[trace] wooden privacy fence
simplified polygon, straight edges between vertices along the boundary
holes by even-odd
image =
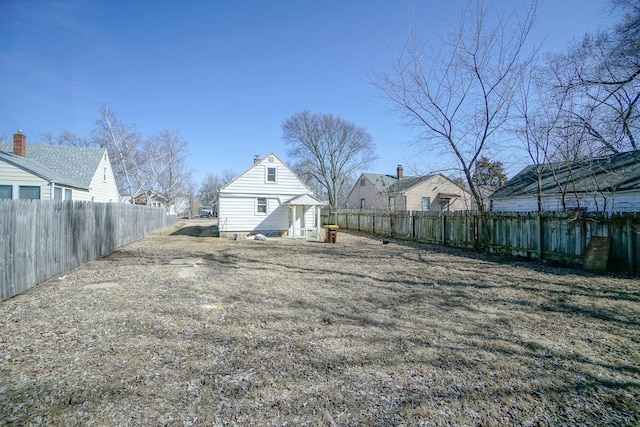
[[[561,261],[571,263],[581,263],[592,236],[610,237],[611,243],[608,265],[610,269],[633,272],[639,272],[640,256],[640,214],[625,214],[615,215],[562,212],[507,213],[466,211],[446,212],[393,212],[374,210],[344,209],[331,211],[323,209],[321,215],[322,224],[336,223],[342,229],[354,230],[413,241],[465,248],[473,248],[501,254],[546,260]]]
[[[117,248],[126,244],[143,238],[149,234],[174,224],[177,220],[176,215],[167,215],[165,209],[126,204],[47,200],[0,200],[0,300],[7,299],[41,283],[58,274],[79,266],[91,260],[107,255]]]

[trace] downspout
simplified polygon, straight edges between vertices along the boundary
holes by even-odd
[[[54,199],[55,187],[55,183],[54,181],[50,181],[49,186],[50,184],[50,200],[52,200]]]

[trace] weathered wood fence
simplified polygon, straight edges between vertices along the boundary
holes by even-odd
[[[365,232],[407,240],[465,248],[473,248],[500,254],[578,264],[582,262],[585,251],[592,237],[596,236],[609,237],[611,241],[608,269],[622,271],[639,272],[640,256],[640,214],[612,215],[560,212],[508,213],[463,211],[451,212],[391,212],[385,211],[350,209],[334,210],[322,209],[321,220],[323,224],[337,224],[340,228]]]
[[[167,215],[164,209],[126,204],[47,200],[0,200],[0,300],[7,299],[39,284],[58,274],[79,266],[91,260],[107,255],[117,248],[126,244],[143,238],[149,234],[172,225],[178,218],[174,215]]]

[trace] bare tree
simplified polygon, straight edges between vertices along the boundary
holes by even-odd
[[[165,129],[145,141],[142,153],[145,157],[143,169],[147,184],[146,191],[150,190],[160,195],[165,199],[167,206],[175,205],[182,199],[187,199],[190,194],[190,172],[186,166],[186,160],[188,153],[188,142],[183,139],[176,130]]]
[[[426,151],[442,151],[455,159],[480,210],[484,210],[483,196],[473,178],[474,167],[479,158],[497,144],[497,134],[508,129],[513,97],[517,82],[521,80],[530,61],[523,53],[524,44],[534,23],[536,7],[535,1],[526,9],[524,19],[519,20],[509,32],[509,20],[501,17],[491,27],[482,0],[474,10],[470,6],[464,10],[461,21],[447,39],[430,49],[420,44],[414,31],[392,72],[380,75],[374,82],[395,105],[396,109],[409,125],[417,129],[420,135],[418,145]]]
[[[292,165],[292,169],[295,174],[302,180],[304,184],[312,190],[317,197],[328,199],[328,194],[325,187],[316,179],[314,171],[316,170],[315,164],[308,160],[304,160],[296,162]]]
[[[95,140],[99,146],[106,147],[113,167],[115,177],[121,196],[127,197],[129,202],[133,203],[134,198],[144,190],[147,182],[143,173],[144,159],[140,150],[141,144],[140,136],[136,130],[135,125],[122,122],[108,104],[104,104],[100,111],[100,118],[96,123],[96,127],[93,132]]]
[[[566,53],[551,56],[548,61],[548,67],[555,79],[555,90],[571,100],[565,104],[562,126],[579,145],[572,146],[577,153],[575,157],[610,154],[639,149],[637,137],[640,126],[638,104],[640,97],[640,6],[636,0],[612,0],[612,4],[626,12],[621,23],[609,30],[586,34],[581,41],[570,47]]]
[[[203,204],[210,206],[217,212],[219,193],[220,189],[232,180],[237,174],[233,171],[229,169],[225,169],[221,175],[210,173],[205,176],[200,185],[199,196]]]
[[[304,111],[295,114],[283,123],[283,138],[290,147],[288,153],[299,164],[304,166],[304,178],[317,183],[326,191],[331,209],[336,207],[340,198],[344,196],[348,186],[356,172],[365,168],[375,159],[373,140],[366,130],[340,118],[327,114],[314,114],[308,111]]]
[[[63,145],[81,147],[88,147],[99,146],[98,142],[88,137],[78,136],[71,132],[65,130],[58,135],[55,136],[49,132],[47,132],[40,134],[41,139],[45,141],[48,145]]]

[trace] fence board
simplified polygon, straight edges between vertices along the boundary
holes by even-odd
[[[571,212],[535,212],[531,213],[485,212],[404,212],[372,211],[355,209],[332,211],[330,216],[326,209],[321,212],[321,221],[326,225],[328,218],[337,218],[341,228],[361,231],[421,242],[468,248],[475,247],[491,252],[522,257],[580,263],[592,236],[611,237],[610,269],[639,272],[640,254],[640,214],[626,214],[610,216],[600,214],[586,214]]]
[[[109,204],[75,201],[41,200],[0,200],[0,300],[7,299],[41,283],[56,275],[108,254],[120,246],[140,239],[151,233],[171,225],[177,221],[176,215],[167,215],[165,209],[123,204]]]

